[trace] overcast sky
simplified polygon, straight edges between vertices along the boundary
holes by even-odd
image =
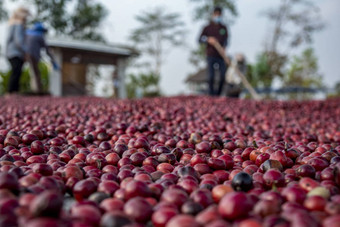
[[[187,47],[175,49],[167,54],[166,61],[162,70],[161,87],[164,93],[170,95],[186,92],[187,88],[184,82],[187,75],[195,71],[188,61],[190,50],[197,45],[197,38],[204,23],[192,23],[192,13],[193,5],[187,0],[100,0],[107,8],[110,13],[103,25],[103,29],[105,36],[109,42],[118,43],[128,43],[127,39],[132,29],[138,25],[133,17],[142,11],[161,6],[171,12],[177,12],[181,14],[186,24],[186,28],[188,32],[185,41]],[[269,7],[277,5],[280,0],[238,0],[237,5],[239,15],[236,19],[234,24],[229,28],[231,35],[230,46],[228,49],[229,54],[233,54],[241,52],[245,54],[249,62],[253,62],[257,54],[263,49],[263,45],[268,29],[268,24],[266,18],[260,16],[261,11]],[[324,80],[327,85],[333,86],[335,82],[340,80],[340,46],[339,42],[340,38],[340,1],[336,0],[313,0],[320,7],[322,16],[327,26],[323,31],[315,35],[313,46],[319,59],[320,72],[324,75]],[[5,34],[6,26],[4,22],[0,26],[0,34]],[[1,47],[4,45],[4,36],[0,36]],[[13,5],[8,6],[11,9]]]

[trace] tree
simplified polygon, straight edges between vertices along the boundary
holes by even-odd
[[[144,97],[153,97],[158,96],[160,95],[160,91],[159,84],[160,79],[159,75],[151,73],[146,74],[143,73],[138,75],[131,74],[128,76],[128,80],[127,87],[128,98],[134,98],[137,96],[136,91],[141,90],[142,94],[140,94]]]
[[[194,10],[194,20],[197,21],[205,20],[209,20],[211,16],[211,13],[216,5],[223,8],[224,10],[224,15],[229,21],[238,15],[235,0],[189,0],[192,2],[196,4],[197,5]]]
[[[295,56],[292,61],[290,65],[289,69],[283,80],[285,86],[290,86],[314,87],[322,87],[322,75],[318,71],[318,63],[317,58],[314,54],[314,50],[312,48],[308,48],[302,52],[301,56]]]
[[[49,28],[49,30],[56,33],[56,35],[66,34],[66,29],[68,26],[69,18],[70,16],[66,9],[67,9],[67,5],[73,1],[71,0],[62,0],[58,1],[50,0],[29,0],[32,5],[33,5],[35,13],[35,15],[33,15],[33,21],[41,21],[45,23]]]
[[[261,54],[257,56],[256,61],[254,64],[249,64],[248,67],[247,74],[246,76],[251,85],[255,87],[266,87],[270,86],[272,82],[272,78],[270,74],[270,66],[268,65],[266,55],[262,54]]]
[[[70,17],[71,25],[68,31],[74,38],[79,39],[95,40],[100,41],[104,41],[104,37],[103,37],[101,32],[98,30],[102,21],[106,17],[107,13],[103,5],[87,0],[78,0],[76,8],[74,12]]]
[[[161,72],[162,65],[164,62],[164,53],[169,54],[170,50],[183,44],[184,36],[184,24],[181,19],[180,15],[176,13],[170,13],[165,10],[161,8],[157,8],[146,12],[143,12],[135,17],[140,26],[136,28],[131,32],[130,38],[134,43],[137,49],[139,49],[143,55],[149,59],[149,63],[143,63],[143,65],[147,67],[149,71],[154,74],[160,76]]]
[[[94,1],[86,0],[29,0],[34,8],[35,14],[33,17],[33,21],[43,21],[55,35],[71,37],[77,39],[89,40],[104,41],[104,38],[100,31],[100,25],[107,15],[107,12],[103,5]],[[74,10],[67,10],[71,8]]]
[[[320,18],[319,8],[314,5],[310,0],[281,0],[280,4],[276,8],[272,8],[264,12],[264,14],[272,24],[270,31],[270,36],[266,38],[265,51],[262,53],[266,55],[268,64],[270,67],[270,73],[274,79],[276,77],[282,78],[284,75],[284,68],[287,62],[287,56],[289,56],[289,51],[297,48],[305,44],[309,44],[313,42],[312,36],[324,27],[323,23]]]
[[[264,52],[263,52],[259,54],[258,53],[255,64],[248,64],[247,78],[253,87],[271,87],[273,79],[276,78],[273,76],[273,72],[275,69],[276,73],[275,75],[279,75],[280,78],[283,78],[286,72],[286,70],[284,67],[287,61],[287,56],[283,55],[281,55],[278,53],[272,55],[276,57],[274,62],[270,62],[268,58],[269,58],[268,53]]]

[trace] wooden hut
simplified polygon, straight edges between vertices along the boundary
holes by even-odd
[[[48,39],[47,42],[50,49],[54,55],[57,63],[60,67],[60,70],[54,71],[50,74],[49,83],[49,92],[54,96],[82,95],[86,95],[87,71],[89,65],[110,65],[115,66],[116,72],[116,78],[112,78],[116,82],[112,82],[120,85],[117,90],[118,90],[118,98],[126,98],[125,77],[126,77],[125,73],[127,62],[129,58],[139,54],[132,48],[119,45],[107,44],[89,41],[84,41],[55,38],[53,39]]]

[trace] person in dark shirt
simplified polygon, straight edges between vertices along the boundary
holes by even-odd
[[[208,70],[208,75],[209,95],[217,96],[221,95],[225,81],[225,75],[227,70],[227,66],[223,59],[213,45],[217,42],[224,48],[226,48],[228,43],[228,31],[226,26],[222,22],[222,10],[220,7],[216,7],[213,12],[212,18],[210,22],[203,30],[199,38],[199,42],[202,43],[207,44],[206,49],[207,60]],[[218,88],[216,89],[214,88],[215,82],[215,67],[218,67],[220,73],[219,78]]]
[[[53,56],[50,52],[46,44],[44,36],[48,32],[41,22],[36,22],[31,29],[27,30],[26,35],[26,43],[27,49],[26,56],[30,66],[31,70],[31,88],[34,93],[39,94],[43,94],[43,90],[41,82],[41,75],[39,69],[39,63],[41,56],[41,49],[45,49],[46,53],[50,58],[53,65],[54,70],[58,70],[59,66],[56,63]]]

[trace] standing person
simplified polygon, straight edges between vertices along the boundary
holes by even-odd
[[[20,78],[22,71],[23,64],[24,64],[26,48],[25,45],[25,27],[27,18],[30,14],[26,8],[21,7],[14,11],[9,21],[9,30],[8,37],[6,43],[6,56],[10,63],[12,69],[9,81],[8,91],[10,94],[19,92],[19,86]]]
[[[217,42],[225,49],[228,43],[228,31],[226,26],[222,22],[222,8],[216,6],[213,12],[212,17],[210,22],[203,30],[199,38],[199,42],[207,44],[206,50],[208,70],[208,75],[209,95],[220,96],[225,82],[225,75],[227,70],[227,66],[223,59],[213,45]],[[215,67],[218,67],[220,73],[219,78],[218,88],[216,89],[214,88],[215,82]]]
[[[44,49],[50,58],[54,68],[56,71],[59,68],[55,61],[53,56],[50,52],[46,44],[45,39],[45,35],[48,30],[44,27],[42,23],[36,22],[31,29],[27,30],[26,35],[26,43],[27,49],[26,56],[30,66],[31,82],[31,87],[32,91],[36,94],[43,94],[43,89],[41,81],[41,76],[39,68],[39,63],[41,56],[41,50]]]
[[[119,92],[120,82],[117,70],[115,67],[113,74],[113,90],[114,94],[113,95],[114,98],[119,98]]]

